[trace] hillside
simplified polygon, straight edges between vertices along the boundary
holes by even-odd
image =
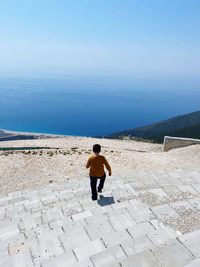
[[[180,116],[173,117],[167,120],[165,120],[155,123],[146,126],[123,131],[111,134],[106,136],[106,138],[117,138],[121,136],[130,136],[152,140],[156,142],[162,142],[165,135],[183,137],[198,138],[199,140],[200,136],[200,111],[196,111],[196,112],[191,113]]]
[[[93,144],[98,143],[102,145],[102,154],[105,156],[112,167],[113,173],[125,172],[128,170],[160,170],[180,168],[186,168],[190,169],[199,167],[199,145],[174,150],[164,153],[162,151],[162,145],[141,142],[137,142],[132,140],[122,140],[100,139],[81,137],[66,137],[62,138],[55,138],[32,140],[23,140],[4,142],[0,142],[0,183],[1,193],[5,193],[16,190],[20,190],[26,188],[34,188],[40,185],[49,183],[49,181],[60,182],[64,181],[69,178],[82,177],[88,177],[88,170],[84,167],[89,156],[92,155],[92,148]]]
[[[167,152],[162,152],[162,145],[126,140],[99,139],[80,137],[65,137],[36,140],[23,140],[4,142],[0,142],[0,181],[1,195],[0,232],[1,248],[0,267],[28,267],[40,266],[44,267],[63,266],[76,267],[147,266],[151,267],[160,266],[167,267],[198,266],[199,260],[200,214],[199,206],[200,192],[200,171],[199,167],[200,145],[177,149]],[[98,201],[91,201],[90,183],[88,176],[88,171],[85,167],[88,158],[92,153],[92,147],[95,142],[102,145],[102,154],[105,155],[112,168],[112,176],[107,176],[102,193],[98,193]]]

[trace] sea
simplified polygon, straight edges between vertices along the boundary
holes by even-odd
[[[70,76],[59,78],[0,78],[0,129],[28,132],[47,133],[51,133],[64,135],[85,136],[103,136],[120,131],[139,127],[176,116],[200,110],[200,82],[191,80],[177,79],[168,80],[166,79],[148,79],[128,77],[78,76]]]

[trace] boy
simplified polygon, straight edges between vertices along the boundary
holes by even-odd
[[[111,176],[111,168],[104,156],[99,155],[101,151],[101,146],[98,144],[94,144],[93,147],[94,156],[91,156],[88,160],[86,166],[86,168],[90,168],[90,183],[92,195],[92,200],[97,200],[97,187],[96,189],[97,183],[97,179],[100,179],[100,182],[98,188],[98,192],[101,193],[103,188],[106,176],[106,174],[104,170],[104,164],[109,172],[109,176]]]

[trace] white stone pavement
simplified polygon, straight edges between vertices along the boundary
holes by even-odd
[[[185,266],[189,267],[200,266],[200,169],[192,170],[177,169],[165,171],[133,171],[114,175],[106,179],[104,191],[99,197],[99,201],[91,201],[90,196],[89,178],[80,178],[69,180],[61,184],[49,184],[33,191],[26,190],[19,192],[14,192],[0,198],[0,267],[68,267],[84,267],[119,266],[152,267],[161,266],[178,267]]]

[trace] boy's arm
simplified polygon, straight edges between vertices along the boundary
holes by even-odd
[[[91,163],[91,162],[90,158],[89,158],[86,165],[86,168],[89,168]]]
[[[104,159],[104,163],[106,167],[106,168],[109,172],[109,176],[111,176],[112,172],[111,173],[111,168],[106,159],[105,157]]]

